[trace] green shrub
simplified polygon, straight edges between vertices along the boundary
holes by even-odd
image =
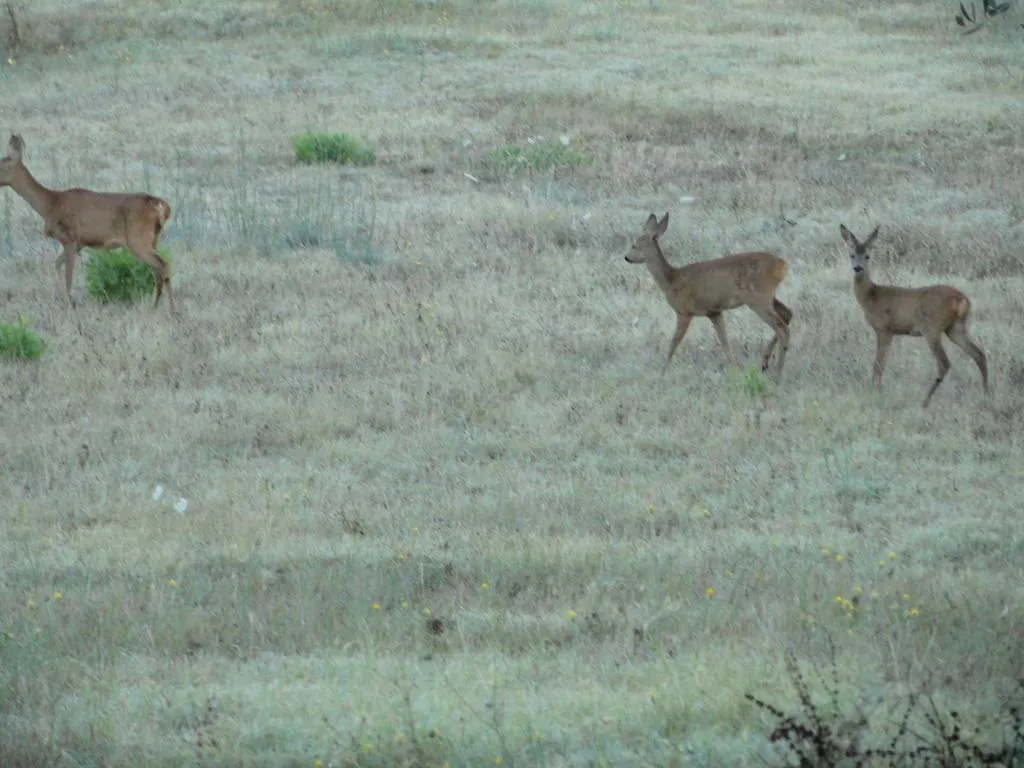
[[[16,324],[0,322],[0,359],[11,360],[35,360],[42,356],[46,346],[45,341],[32,330],[28,321],[20,315]]]
[[[126,247],[112,250],[94,250],[86,264],[87,291],[90,296],[98,301],[105,303],[116,301],[131,302],[138,298],[152,295],[155,288],[155,277],[152,267],[140,260]],[[169,265],[171,261],[169,253],[161,248],[158,253]]]
[[[375,161],[375,152],[358,139],[343,133],[306,133],[292,138],[293,149],[299,161],[306,164],[323,163],[333,163],[357,165],[372,165]]]
[[[729,375],[735,387],[750,398],[755,398],[767,393],[771,383],[769,377],[754,364],[748,364],[746,368],[741,370],[734,368],[730,368]]]
[[[494,173],[511,173],[519,170],[542,171],[562,167],[571,167],[589,164],[593,159],[567,146],[559,141],[535,141],[525,146],[507,145],[493,149],[488,153],[487,162]]]

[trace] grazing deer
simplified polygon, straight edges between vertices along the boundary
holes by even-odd
[[[870,326],[876,331],[877,347],[873,370],[872,384],[880,390],[885,361],[895,335],[923,336],[936,359],[938,370],[937,377],[927,392],[921,408],[926,408],[951,366],[940,340],[943,333],[973,359],[981,374],[984,391],[988,393],[987,361],[984,353],[968,336],[968,323],[972,307],[970,300],[964,293],[948,285],[937,285],[915,288],[879,285],[872,282],[868,266],[870,249],[880,231],[878,225],[862,243],[841,223],[841,237],[850,248],[854,279],[854,293]]]
[[[791,309],[774,297],[775,291],[787,274],[789,264],[779,256],[763,252],[739,253],[675,268],[667,262],[658,238],[667,230],[668,213],[660,220],[652,213],[647,220],[643,231],[625,257],[626,262],[636,264],[645,263],[677,316],[677,325],[662,372],[666,371],[676,349],[685,336],[694,317],[707,317],[714,326],[719,342],[732,363],[738,365],[729,345],[723,312],[746,305],[772,328],[775,334],[765,349],[761,371],[766,372],[777,342],[779,347],[776,375],[781,374],[789,341],[789,324],[793,314]]]
[[[129,248],[138,259],[150,265],[155,273],[155,309],[166,286],[171,312],[175,310],[168,264],[157,254],[157,244],[161,230],[171,215],[170,205],[163,199],[146,194],[103,193],[78,188],[59,191],[46,188],[35,179],[21,161],[25,143],[20,135],[11,135],[6,156],[0,160],[0,188],[9,186],[31,206],[44,220],[44,235],[55,239],[62,245],[62,251],[56,262],[57,277],[65,305],[70,306],[70,293],[76,258],[81,248],[114,248],[123,246]],[[60,280],[62,266],[64,270],[64,281]]]

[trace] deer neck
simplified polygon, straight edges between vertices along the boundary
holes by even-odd
[[[855,273],[854,278],[854,292],[856,297],[861,305],[865,306],[870,303],[870,296],[875,286],[870,277],[868,270],[866,268],[859,273]]]
[[[655,240],[653,253],[646,260],[647,266],[655,281],[666,295],[671,295],[671,282],[676,270],[668,262],[664,255],[659,243]]]
[[[15,172],[10,184],[13,190],[20,196],[42,217],[46,219],[54,205],[57,194],[54,190],[50,190],[37,181],[27,169],[22,164]]]

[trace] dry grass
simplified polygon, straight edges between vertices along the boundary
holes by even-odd
[[[4,130],[25,135],[27,165],[48,185],[150,191],[169,199],[175,213],[167,231],[181,316],[83,301],[70,313],[57,300],[53,247],[25,202],[0,189],[0,268],[6,321],[26,315],[50,344],[41,363],[0,365],[0,617],[0,755],[5,765],[336,765],[755,764],[768,750],[766,721],[743,694],[784,690],[783,650],[816,659],[822,632],[837,638],[840,672],[852,688],[897,696],[909,686],[930,689],[963,709],[984,709],[1024,663],[1024,523],[1022,226],[1024,45],[1002,25],[962,39],[945,3],[847,3],[828,14],[790,2],[709,4],[553,0],[143,3],[22,3],[22,44],[0,63]],[[708,322],[696,321],[666,377],[658,374],[675,321],[647,272],[622,260],[649,211],[673,214],[666,242],[676,263],[743,249],[777,249],[792,265],[778,296],[796,311],[784,380],[776,387],[726,366]],[[974,336],[989,356],[995,393],[985,403],[973,364],[948,344],[954,368],[925,413],[918,406],[935,364],[920,339],[897,340],[881,398],[866,391],[874,342],[854,298],[839,222],[861,234],[881,222],[874,277],[906,284],[949,280],[975,301]],[[297,165],[290,137],[306,130],[349,132],[377,150],[377,165],[363,169]],[[591,163],[553,168],[494,168],[490,151],[565,136]],[[768,336],[760,320],[742,309],[727,318],[735,352],[752,362]]]

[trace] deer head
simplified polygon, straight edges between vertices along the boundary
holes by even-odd
[[[840,229],[842,237],[851,250],[851,257],[852,267],[855,274],[868,273],[868,263],[870,258],[869,251],[879,232],[880,225],[876,227],[864,241],[860,242],[845,226],[841,224]]]
[[[17,169],[21,166],[22,154],[24,147],[24,142],[20,135],[11,135],[9,142],[6,157],[0,158],[0,187],[9,186]]]
[[[651,213],[646,222],[642,234],[638,237],[625,257],[626,262],[636,264],[645,263],[649,258],[657,253],[658,245],[658,238],[667,230],[669,214],[667,212],[659,222],[655,214]]]

